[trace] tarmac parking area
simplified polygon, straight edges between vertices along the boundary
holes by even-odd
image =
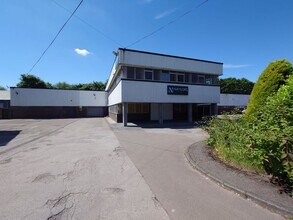
[[[120,145],[104,118],[88,118],[86,119],[62,119],[40,120],[0,120],[0,219],[135,219],[170,219],[135,166]]]

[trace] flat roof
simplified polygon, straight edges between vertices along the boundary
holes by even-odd
[[[136,50],[124,48],[119,48],[119,50],[134,52],[143,53],[145,54],[156,55],[168,57],[183,59],[190,60],[205,62],[210,63],[219,64],[223,65],[223,63],[219,62],[205,60],[192,58],[178,56],[165,54],[151,52],[143,51]]]
[[[10,89],[34,89],[47,90],[62,91],[60,90],[67,91],[83,91],[98,92],[105,92],[105,90],[95,90],[79,89],[67,89],[51,88],[36,88],[20,87],[10,87]]]

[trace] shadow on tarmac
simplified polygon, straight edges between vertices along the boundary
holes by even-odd
[[[9,142],[15,138],[21,131],[22,130],[15,130],[11,131],[0,131],[0,147],[6,146]]]

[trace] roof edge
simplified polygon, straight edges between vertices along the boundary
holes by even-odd
[[[137,50],[130,49],[124,48],[118,48],[118,50],[128,51],[132,52],[136,52],[141,53],[153,55],[163,56],[175,58],[190,60],[198,61],[203,62],[211,63],[215,64],[219,64],[223,65],[223,63],[222,62],[218,62],[206,60],[191,58],[178,56],[165,54],[159,53],[150,52]]]

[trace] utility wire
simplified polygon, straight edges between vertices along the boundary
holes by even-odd
[[[91,28],[95,31],[114,43],[119,46],[124,47],[123,45],[116,41],[112,38],[103,32],[92,25],[77,15],[74,15],[75,19],[76,18]],[[65,10],[70,13],[71,13],[71,11],[65,7],[54,0],[51,0],[52,2],[61,8]]]
[[[84,0],[81,0],[80,2],[75,9],[71,14],[70,16],[59,30],[53,39],[48,46],[43,52],[41,55],[31,68],[28,73],[32,73],[31,72],[34,68],[40,61],[45,54],[55,41],[66,25],[78,9],[80,7]]]
[[[189,14],[193,11],[200,8],[202,6],[209,1],[207,0],[204,1],[197,5],[193,8],[187,11],[175,19],[174,19],[162,26],[150,33],[140,38],[131,44],[126,47],[127,48],[131,47],[136,44],[153,35],[157,33],[165,28],[170,25],[174,23],[179,20],[185,16]]]

